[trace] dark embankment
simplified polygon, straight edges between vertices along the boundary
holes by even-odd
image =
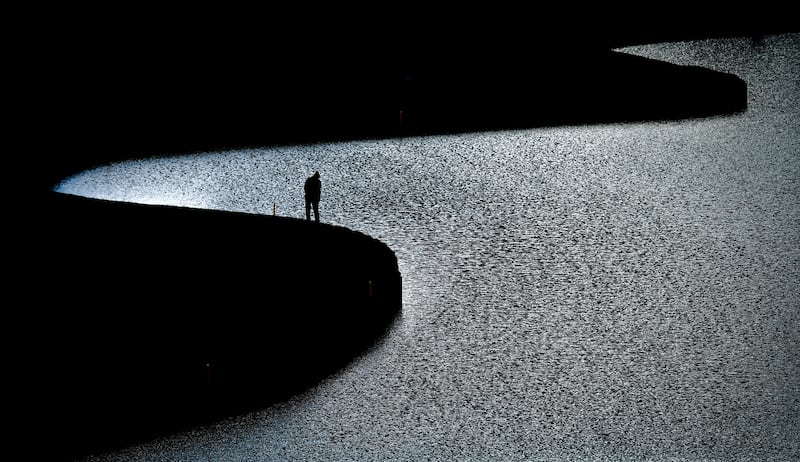
[[[110,449],[283,400],[314,385],[351,361],[381,338],[401,307],[401,278],[393,252],[378,240],[343,228],[288,218],[102,201],[53,193],[40,227],[39,246],[28,270],[38,285],[25,302],[32,309],[28,316],[37,353],[27,359],[36,388],[28,395],[30,410],[46,429],[36,435],[61,454],[79,454]]]
[[[400,130],[406,134],[452,133],[513,128],[696,118],[744,111],[747,107],[747,85],[737,76],[694,66],[683,66],[613,51],[550,53],[545,51],[513,60],[510,56],[498,66],[480,67],[452,65],[439,69],[430,65],[427,71],[407,80],[403,87],[405,106]]]
[[[48,170],[42,177],[50,187],[67,176],[92,167],[119,160],[233,148],[369,138],[379,138],[545,126],[691,118],[734,113],[747,109],[747,84],[737,76],[698,67],[682,66],[593,47],[551,48],[541,43],[479,51],[467,47],[456,50],[426,50],[389,66],[385,61],[373,67],[359,61],[340,63],[330,59],[310,64],[305,62],[256,67],[257,71],[239,72],[248,61],[228,57],[221,69],[164,67],[169,71],[161,81],[148,76],[120,77],[86,89],[81,81],[65,87],[60,95],[58,119],[46,136],[53,146],[37,152],[45,157]]]

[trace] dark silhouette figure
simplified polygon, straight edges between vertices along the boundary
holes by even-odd
[[[319,204],[321,193],[321,186],[320,175],[317,170],[314,174],[305,181],[304,189],[305,195],[305,208],[307,221],[310,221],[310,213],[312,206],[313,208],[316,223],[320,221],[319,212]]]

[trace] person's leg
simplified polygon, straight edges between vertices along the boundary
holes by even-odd
[[[310,217],[311,205],[310,201],[306,200],[305,206],[306,216],[306,220],[309,221],[310,221]]]
[[[319,212],[319,206],[318,202],[314,202],[313,205],[314,213],[315,217],[315,221],[318,222],[320,221]]]

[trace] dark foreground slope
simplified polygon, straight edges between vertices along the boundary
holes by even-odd
[[[401,279],[393,251],[377,240],[343,228],[288,218],[101,201],[53,193],[42,226],[39,248],[28,264],[29,279],[38,283],[25,300],[35,353],[27,358],[31,381],[37,390],[27,395],[29,412],[47,428],[36,435],[61,454],[79,454],[111,448],[274,403],[308,388],[354,359],[381,338],[401,307]]]

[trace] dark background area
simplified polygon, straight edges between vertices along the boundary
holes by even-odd
[[[22,122],[21,162],[27,183],[47,188],[70,173],[114,160],[215,149],[398,134],[401,109],[407,126],[432,104],[460,104],[459,111],[476,111],[471,99],[495,100],[493,110],[498,113],[536,105],[537,95],[569,93],[601,74],[602,54],[615,47],[644,43],[726,36],[759,37],[766,34],[797,30],[789,12],[734,8],[699,11],[696,6],[664,4],[633,8],[538,4],[515,8],[476,6],[436,8],[429,4],[398,3],[390,5],[356,7],[304,5],[238,10],[233,7],[179,8],[175,7],[97,8],[53,7],[35,13],[33,23],[13,46],[21,58],[20,81],[13,88],[18,105],[14,122]],[[527,125],[567,122],[575,108],[552,106]],[[457,131],[471,127],[440,127],[449,120],[443,115],[420,131],[439,129]],[[497,98],[490,93],[499,87],[524,96]]]

